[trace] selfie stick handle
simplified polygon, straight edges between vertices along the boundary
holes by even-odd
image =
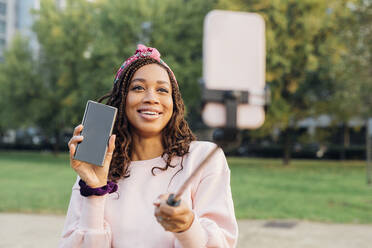
[[[198,167],[191,175],[182,186],[180,189],[177,194],[170,194],[167,201],[167,204],[171,206],[178,206],[180,203],[181,199],[180,199],[182,195],[186,189],[201,171],[207,164],[207,163],[211,157],[215,154],[219,147],[217,146],[216,146],[211,153],[208,154],[208,155],[201,163]]]

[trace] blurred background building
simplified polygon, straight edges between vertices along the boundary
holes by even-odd
[[[3,51],[6,45],[6,40],[7,34],[6,36],[7,27],[6,29],[7,23],[7,2],[9,1],[1,0],[0,3],[0,60],[3,60]]]
[[[32,32],[32,25],[34,21],[34,18],[32,14],[32,9],[36,9],[36,10],[40,8],[40,0],[0,0],[0,61],[4,60],[3,54],[5,48],[11,44],[11,40],[18,31],[22,35],[30,39],[30,45],[36,54],[39,47],[35,33]],[[66,0],[56,0],[56,4],[61,8],[65,7]]]

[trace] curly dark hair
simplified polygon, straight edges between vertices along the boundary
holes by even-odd
[[[144,65],[153,64],[158,64],[166,70],[170,79],[172,88],[173,110],[171,118],[162,132],[162,142],[165,149],[162,155],[166,163],[166,167],[153,167],[151,173],[155,175],[154,170],[157,169],[164,171],[170,167],[174,168],[176,165],[170,164],[173,157],[178,156],[182,156],[188,153],[191,141],[196,139],[184,117],[184,105],[178,85],[172,75],[171,70],[156,60],[148,57],[144,57],[137,60],[130,64],[121,74],[118,81],[114,84],[112,90],[98,99],[97,101],[101,103],[104,99],[108,99],[106,104],[118,108],[118,112],[112,133],[116,135],[115,148],[109,170],[108,179],[115,182],[122,178],[129,177],[129,172],[128,168],[131,160],[131,156],[133,147],[131,131],[131,126],[125,113],[125,105],[131,79],[136,71]],[[180,171],[183,169],[182,162]]]

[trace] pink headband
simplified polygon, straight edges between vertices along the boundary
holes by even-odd
[[[156,60],[169,69],[176,83],[177,83],[177,81],[171,69],[170,68],[160,57],[161,56],[159,52],[156,48],[146,47],[146,46],[142,44],[138,44],[137,46],[137,50],[135,51],[134,55],[128,58],[121,66],[117,72],[115,78],[114,83],[116,83],[124,70],[126,68],[132,63],[138,59],[147,57],[152,58]]]

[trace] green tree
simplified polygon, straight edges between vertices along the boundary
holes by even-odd
[[[371,24],[372,20],[372,1],[359,0],[350,6],[353,14],[348,25],[344,27],[342,34],[343,39],[347,45],[347,50],[342,54],[342,58],[332,72],[332,76],[339,89],[334,96],[335,100],[334,102],[335,116],[341,120],[347,121],[349,116],[353,117],[357,116],[364,117],[369,117],[372,113],[370,106],[372,105],[372,98],[369,96],[372,89],[372,32]]]
[[[42,87],[40,89],[42,93],[39,104],[32,107],[39,109],[35,117],[35,124],[43,130],[45,135],[55,140],[55,151],[57,151],[61,136],[66,128],[70,128],[81,119],[81,110],[90,94],[98,87],[96,84],[89,82],[90,87],[86,87],[87,81],[86,73],[80,73],[85,71],[89,65],[83,52],[87,51],[89,42],[94,39],[92,21],[92,4],[85,0],[68,1],[65,10],[58,9],[54,1],[50,0],[45,0],[41,2],[40,10],[34,13],[37,19],[34,24],[33,29],[37,36],[40,46],[39,54],[37,58]]]
[[[40,88],[41,86],[32,52],[28,45],[29,41],[18,34],[14,38],[11,46],[4,54],[5,62],[0,64],[0,104],[1,108],[0,115],[0,128],[4,133],[6,129],[22,128],[33,124],[33,118],[38,110],[34,106],[38,104],[41,93]]]
[[[352,15],[348,18],[348,22],[343,25],[339,32],[340,37],[346,45],[344,51],[342,52],[340,61],[331,68],[330,75],[334,90],[329,104],[327,107],[329,115],[332,117],[335,125],[342,123],[343,131],[343,151],[340,158],[345,158],[345,150],[350,144],[350,139],[348,123],[352,118],[367,118],[372,115],[371,107],[372,105],[372,98],[369,96],[372,91],[372,33],[371,23],[372,19],[372,1],[357,0],[350,3],[348,7],[351,11]]]

